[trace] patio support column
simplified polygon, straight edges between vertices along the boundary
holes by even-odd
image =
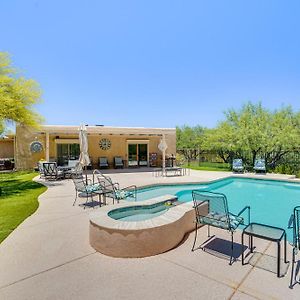
[[[49,155],[49,134],[50,133],[46,132],[46,146],[45,153],[46,151],[46,156],[45,158],[47,162],[49,162],[49,158],[50,160]]]
[[[162,157],[163,161],[162,163],[163,175],[165,175],[164,172],[165,174],[165,169],[166,165],[165,158],[166,154],[165,156],[166,149],[165,148],[162,152]],[[165,136],[164,133],[162,139],[164,145],[165,143]]]
[[[162,153],[162,176],[165,176],[165,156],[166,150],[168,146],[167,146],[165,138],[165,134],[162,134],[162,138],[158,146],[158,148]]]

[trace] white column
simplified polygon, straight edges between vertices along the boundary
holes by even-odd
[[[45,153],[46,151],[46,156],[45,158],[48,163],[50,158],[49,155],[49,134],[50,133],[46,132],[46,147],[45,151],[46,149]]]
[[[162,158],[163,160],[162,165],[163,171],[163,175],[165,175],[165,169],[166,163],[165,158],[166,154],[165,156],[166,152],[166,148],[164,146],[162,153]],[[166,144],[165,139],[165,135],[163,134],[162,140],[164,145]]]
[[[162,153],[162,174],[164,177],[166,172],[165,167],[165,157],[166,149],[168,148],[165,140],[165,136],[166,135],[162,134],[162,139],[159,144],[158,147],[158,148]]]

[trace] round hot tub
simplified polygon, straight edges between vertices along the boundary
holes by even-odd
[[[138,205],[126,207],[119,208],[111,210],[107,215],[115,220],[117,220],[131,222],[143,221],[157,217],[165,213],[172,205],[172,201],[169,201],[165,202],[161,202],[150,205]]]
[[[177,246],[183,239],[186,233],[194,230],[194,213],[192,203],[183,203],[179,205],[167,205],[178,199],[173,195],[165,195],[159,197],[140,202],[130,203],[124,203],[112,206],[105,206],[90,214],[90,244],[97,251],[109,256],[118,257],[144,257],[159,254],[167,251]]]

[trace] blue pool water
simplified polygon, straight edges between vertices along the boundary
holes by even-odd
[[[294,207],[300,204],[300,184],[278,181],[254,179],[236,178],[228,178],[209,184],[178,185],[168,186],[158,186],[139,190],[137,198],[140,201],[167,194],[172,194],[177,196],[179,201],[184,202],[192,201],[192,190],[196,189],[200,189],[223,193],[227,196],[229,208],[232,213],[237,213],[248,204],[251,208],[251,221],[262,223],[283,228],[287,230],[288,238],[291,242],[292,238],[292,230],[288,228],[288,223]]]
[[[153,205],[145,206],[139,206],[127,207],[115,209],[109,212],[107,215],[116,220],[127,221],[131,222],[134,221],[142,221],[156,217],[164,213],[168,210],[169,207],[164,204],[166,203],[158,203]]]

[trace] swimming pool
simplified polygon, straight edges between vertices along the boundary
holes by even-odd
[[[292,241],[292,230],[288,229],[288,222],[293,209],[296,205],[300,205],[300,184],[274,180],[239,178],[228,178],[207,184],[191,184],[179,185],[157,186],[139,190],[137,197],[138,201],[146,200],[155,197],[166,194],[176,195],[179,202],[185,202],[192,201],[192,190],[196,189],[200,189],[223,193],[227,196],[229,208],[232,213],[237,213],[248,204],[251,208],[251,221],[262,223],[283,228],[287,230],[288,239]]]

